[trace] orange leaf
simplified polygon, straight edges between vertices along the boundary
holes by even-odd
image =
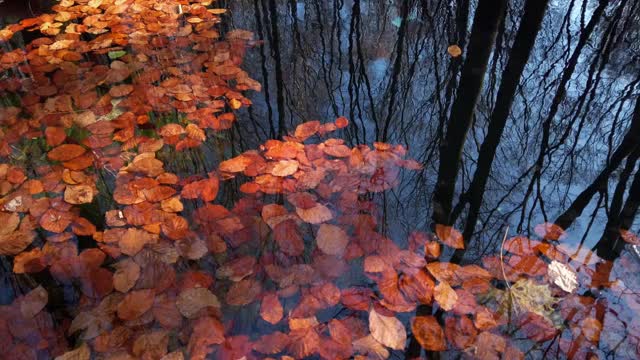
[[[446,282],[441,282],[434,288],[434,297],[444,311],[451,311],[456,304],[458,300],[458,296],[453,288]]]
[[[45,136],[47,144],[51,146],[57,146],[63,143],[66,138],[66,133],[64,128],[60,127],[47,127],[45,130]]]
[[[299,165],[298,161],[294,160],[281,160],[276,162],[271,170],[271,174],[280,177],[284,177],[295,174],[298,169]]]
[[[337,128],[344,128],[348,126],[349,122],[347,118],[345,117],[340,117],[336,119],[335,124]]]
[[[299,125],[296,127],[294,135],[297,138],[301,141],[303,141],[316,134],[320,126],[320,121],[310,121]]]
[[[416,339],[425,350],[432,351],[442,351],[446,350],[446,345],[444,337],[444,332],[435,317],[429,315],[427,316],[418,316],[412,320],[412,330]]]
[[[212,178],[206,179],[193,182],[184,186],[181,193],[182,197],[188,199],[193,199],[200,198],[205,201],[211,201],[215,200],[218,192],[219,187],[219,183],[218,178],[214,177]]]
[[[275,325],[282,319],[283,315],[283,308],[275,293],[271,293],[266,295],[263,299],[261,304],[260,313],[261,317],[266,321],[270,323]]]
[[[73,144],[64,144],[55,148],[48,152],[47,156],[50,160],[57,161],[68,161],[73,159],[82,155],[86,152],[85,148],[79,145]]]
[[[555,224],[551,223],[543,223],[535,226],[534,231],[537,235],[546,240],[558,240],[563,239],[566,235],[565,231],[559,226]]]
[[[450,226],[440,225],[442,224],[436,224],[435,228],[436,230],[436,234],[440,241],[446,245],[456,249],[464,249],[464,243],[462,235],[459,231]]]
[[[451,57],[455,58],[459,57],[462,53],[462,52],[461,48],[457,45],[450,45],[447,49],[447,51]]]
[[[64,231],[71,223],[73,217],[71,213],[57,210],[53,209],[48,209],[41,217],[39,223],[45,230],[50,231],[56,233],[60,233]]]

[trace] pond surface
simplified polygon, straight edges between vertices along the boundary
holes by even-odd
[[[0,3],[0,257],[0,342],[11,359],[207,359],[310,358],[637,359],[640,355],[640,246],[638,211],[640,204],[640,2],[633,0],[479,0],[473,1],[247,0],[73,0],[24,2],[9,0]]]

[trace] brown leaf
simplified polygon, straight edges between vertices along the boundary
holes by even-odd
[[[290,256],[299,256],[303,254],[305,247],[303,239],[299,232],[295,221],[291,220],[283,220],[273,227],[273,232],[274,238],[279,247],[282,252]]]
[[[32,318],[40,312],[46,305],[48,301],[48,293],[42,286],[38,286],[25,295],[22,299],[20,303],[20,310],[24,318],[28,319]]]
[[[91,351],[89,347],[85,342],[81,346],[73,350],[65,352],[64,354],[58,356],[53,360],[89,360],[91,357]]]
[[[72,204],[87,204],[93,202],[94,193],[92,187],[87,185],[77,185],[75,186],[67,186],[64,195],[64,199],[67,203]]]
[[[48,209],[41,217],[39,223],[41,227],[48,231],[56,233],[61,233],[70,225],[74,215],[68,212],[52,209]]]
[[[442,224],[436,224],[435,228],[437,237],[441,242],[450,247],[457,249],[464,249],[464,243],[462,235],[459,231],[450,226],[440,225]]]
[[[347,345],[352,343],[352,331],[340,320],[336,319],[332,319],[328,325],[330,334],[332,339],[339,343]]]
[[[194,318],[202,308],[209,307],[220,308],[220,304],[216,296],[209,290],[205,288],[189,288],[181,292],[176,301],[176,306],[182,315],[188,318]]]
[[[369,314],[369,328],[374,339],[384,345],[393,349],[400,350],[404,349],[407,337],[404,325],[395,317],[382,315],[377,312],[373,307]]]
[[[289,345],[291,340],[288,335],[278,331],[268,334],[262,336],[254,342],[253,350],[263,354],[276,354],[282,351]]]
[[[317,204],[310,208],[304,209],[300,208],[296,208],[296,214],[305,222],[313,224],[320,224],[330,220],[334,217],[332,213],[325,205]]]
[[[122,252],[123,253],[130,256],[134,256],[143,249],[145,245],[150,243],[154,243],[158,240],[158,236],[143,230],[135,228],[128,228],[119,241],[119,245]]]
[[[457,264],[446,262],[431,262],[426,265],[428,270],[438,281],[442,282],[446,282],[453,286],[460,285],[460,281],[457,275],[461,268],[461,266]]]
[[[256,297],[261,291],[261,286],[259,282],[254,279],[245,279],[233,284],[226,294],[226,302],[230,305],[237,306],[241,306],[249,304],[254,301]]]
[[[123,293],[125,293],[132,289],[140,276],[141,270],[140,266],[135,262],[131,259],[125,259],[115,264],[116,269],[117,269],[113,276],[113,281],[114,289]]]
[[[341,301],[344,306],[350,309],[364,311],[368,311],[370,307],[372,299],[374,298],[374,294],[372,290],[368,288],[355,288],[349,288],[341,290]]]
[[[368,359],[382,360],[387,359],[390,355],[389,351],[379,342],[370,334],[354,341],[352,344],[355,351],[367,356]]]
[[[527,337],[536,342],[543,342],[551,339],[556,335],[558,331],[548,319],[536,313],[528,312],[518,317],[517,323],[520,329]]]
[[[132,320],[140,317],[152,307],[155,296],[155,291],[152,289],[147,289],[143,290],[138,290],[128,293],[125,297],[117,306],[117,313],[119,318],[123,320]]]
[[[287,348],[289,353],[296,359],[303,359],[317,352],[318,347],[321,346],[320,341],[320,337],[314,328],[305,328],[307,329],[292,330],[289,334],[291,342]]]
[[[5,234],[0,234],[0,255],[16,255],[23,251],[32,243],[36,235],[35,231],[23,230],[18,230]]]
[[[320,250],[326,254],[340,256],[343,254],[349,241],[349,237],[343,229],[337,226],[329,224],[322,224],[319,228],[316,237],[317,245]]]
[[[446,350],[446,345],[443,331],[435,317],[428,315],[430,316],[418,316],[412,320],[412,330],[416,339],[425,350],[432,351],[442,351]]]

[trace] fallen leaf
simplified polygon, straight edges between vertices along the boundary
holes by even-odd
[[[398,350],[402,350],[404,349],[407,337],[404,325],[395,317],[381,315],[372,308],[369,314],[369,328],[374,339],[380,343],[390,348]]]
[[[24,318],[28,319],[32,318],[36,315],[45,307],[48,302],[48,293],[42,286],[38,286],[25,295],[20,304],[20,310]]]
[[[256,296],[262,291],[260,283],[254,279],[245,279],[233,284],[226,294],[226,302],[230,305],[236,306],[240,306],[249,304],[255,300]]]
[[[387,359],[390,355],[389,351],[379,342],[371,334],[356,340],[352,344],[355,351],[367,356],[368,359],[382,360]]]
[[[578,286],[577,275],[575,271],[567,265],[559,262],[554,259],[548,266],[547,273],[551,281],[558,286],[563,290],[569,293],[573,293]]]
[[[123,299],[117,306],[117,313],[119,318],[126,321],[135,319],[140,317],[152,307],[155,297],[155,293],[153,289],[147,289],[143,290],[136,290],[129,293]]]
[[[47,153],[47,157],[51,160],[56,161],[68,161],[78,157],[82,155],[86,152],[85,148],[79,145],[73,144],[65,144],[58,146],[53,149]]]
[[[67,203],[72,204],[87,204],[93,202],[94,193],[92,187],[87,185],[77,185],[75,186],[67,186],[64,195],[64,199]]]
[[[123,293],[125,293],[132,289],[136,282],[140,276],[141,270],[140,266],[134,261],[131,259],[125,259],[115,264],[116,269],[117,269],[113,276],[113,281],[114,289]]]
[[[65,352],[64,354],[58,356],[53,360],[89,360],[91,357],[91,352],[89,346],[84,342],[81,346],[73,350]]]
[[[281,177],[285,177],[291,175],[292,175],[298,171],[299,162],[295,160],[281,160],[276,163],[271,170],[271,174],[275,176]]]
[[[434,288],[434,297],[435,299],[443,310],[448,311],[452,310],[456,304],[458,300],[458,296],[453,288],[446,282],[441,282]]]
[[[416,339],[425,350],[432,351],[445,351],[446,349],[445,336],[442,328],[437,321],[435,317],[428,315],[430,316],[418,316],[412,320],[412,332]]]
[[[435,228],[437,237],[441,242],[450,247],[457,249],[464,249],[464,243],[462,234],[457,230],[450,226],[440,225],[442,224],[436,224]]]
[[[462,53],[462,52],[461,48],[457,45],[453,44],[455,45],[450,45],[447,49],[448,54],[452,57],[455,58],[459,57]]]
[[[349,241],[349,237],[343,229],[337,226],[329,224],[322,224],[319,228],[316,237],[317,246],[323,253],[331,255],[341,256],[344,252]]]
[[[209,290],[205,288],[190,288],[182,291],[179,295],[176,301],[176,305],[181,314],[187,318],[194,318],[202,308],[209,307],[220,308],[220,304],[216,296]]]
[[[310,208],[305,209],[301,208],[296,208],[296,214],[304,221],[308,223],[315,224],[320,224],[330,220],[334,217],[332,213],[325,205],[317,204]]]
[[[282,319],[283,315],[283,308],[279,300],[277,295],[275,293],[271,293],[264,296],[261,303],[260,314],[263,319],[268,322],[275,325]]]

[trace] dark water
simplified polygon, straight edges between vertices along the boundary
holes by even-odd
[[[640,48],[640,2],[633,0],[326,1],[264,0],[220,2],[103,0],[38,3],[37,8],[7,0],[0,7],[0,19],[7,28],[0,33],[0,203],[3,207],[0,252],[3,256],[0,337],[11,358],[51,358],[76,348],[78,358],[200,358],[504,358],[636,359],[639,355],[640,261],[637,212],[640,205]]]

